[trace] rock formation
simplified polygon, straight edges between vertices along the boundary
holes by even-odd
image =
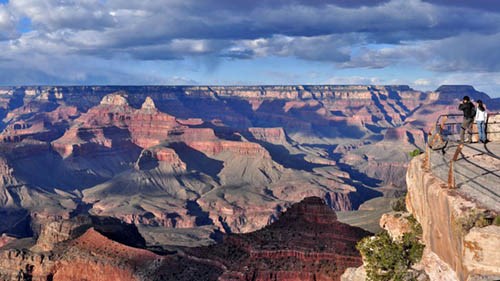
[[[425,169],[423,163],[424,157],[420,156],[411,162],[407,174],[408,189],[407,204],[409,210],[421,224],[423,229],[423,239],[430,251],[451,267],[456,274],[459,280],[465,280],[475,275],[500,276],[500,260],[497,250],[500,246],[500,227],[493,225],[481,228],[473,226],[478,214],[487,211],[475,202],[444,187],[444,183],[431,172]]]
[[[257,230],[274,221],[280,211],[308,196],[317,196],[324,199],[331,208],[337,210],[352,210],[368,199],[384,194],[391,197],[405,189],[404,175],[409,158],[408,152],[423,147],[425,133],[440,113],[456,110],[455,100],[459,95],[443,94],[444,89],[434,92],[420,92],[405,86],[308,86],[187,87],[161,86],[115,87],[111,86],[39,87],[5,87],[0,90],[0,106],[3,117],[0,136],[0,217],[0,233],[7,233],[22,237],[49,237],[42,248],[49,249],[63,237],[50,232],[44,234],[41,226],[83,214],[110,216],[136,225],[148,233],[148,237],[179,228],[193,229],[207,227],[229,233],[243,233]],[[460,95],[465,92],[488,98],[470,87],[455,88]]]
[[[406,178],[408,186],[408,193],[406,197],[406,205],[409,212],[393,212],[382,215],[380,224],[394,241],[400,241],[404,234],[414,231],[408,216],[412,215],[420,224],[422,228],[422,241],[425,245],[421,261],[412,267],[416,270],[425,271],[427,278],[432,281],[498,280],[500,276],[500,257],[497,250],[500,246],[500,226],[493,221],[499,217],[497,205],[485,204],[489,200],[487,193],[480,198],[467,194],[466,183],[457,189],[450,189],[447,184],[439,177],[437,169],[428,169],[428,160],[424,154],[413,159],[409,165]],[[366,280],[366,275],[363,267],[347,269],[341,280]],[[479,165],[490,167],[495,158],[477,160]],[[497,188],[498,180],[488,181],[490,193]],[[462,157],[469,157],[466,150]]]
[[[81,217],[45,226],[35,245],[28,249],[20,250],[14,249],[0,250],[0,280],[15,280],[21,269],[34,280],[171,280],[222,280],[337,280],[346,267],[358,266],[362,260],[354,247],[355,243],[369,233],[361,229],[338,222],[335,213],[319,198],[310,197],[290,207],[277,221],[261,230],[252,233],[227,235],[220,244],[204,247],[180,249],[175,253],[156,254],[143,248],[132,239],[137,236],[131,227],[112,221],[97,218]],[[127,246],[131,242],[135,247]]]
[[[0,237],[0,248],[1,248],[6,245],[10,243],[11,242],[17,240],[13,237],[11,237],[5,234],[2,234]]]

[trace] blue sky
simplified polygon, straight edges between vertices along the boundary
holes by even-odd
[[[419,90],[432,90],[443,84],[470,84],[492,96],[500,97],[500,0],[359,0],[153,0],[133,1],[111,0],[0,0],[0,85],[53,84],[221,84],[225,85],[272,84],[407,84]]]

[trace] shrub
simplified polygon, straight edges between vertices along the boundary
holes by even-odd
[[[393,211],[400,212],[407,212],[406,204],[405,200],[405,196],[401,196],[403,197],[399,197],[392,201],[391,202],[391,207]]]
[[[493,221],[493,224],[496,226],[500,226],[500,216],[496,216]]]
[[[494,221],[490,218],[487,218],[485,214],[484,213],[480,213],[482,214],[479,214],[474,224],[475,227],[480,227],[478,228],[485,227],[492,224],[493,222]]]
[[[359,242],[356,247],[362,254],[368,279],[372,281],[392,281],[415,280],[415,273],[411,270],[411,266],[421,260],[424,247],[419,241],[419,237],[421,234],[421,228],[415,219],[415,223],[412,227],[412,231],[403,235],[402,242],[397,242],[392,240],[386,230],[372,237],[366,237]]]
[[[493,224],[500,225],[500,220],[498,216],[494,218],[488,218],[484,212],[480,212],[476,210],[472,210],[463,216],[456,219],[455,224],[455,229],[458,234],[465,235],[468,231],[474,227],[484,227]]]
[[[423,152],[419,151],[421,150],[417,148],[417,149],[412,150],[414,151],[409,152],[409,156],[413,158],[414,157],[419,155]]]

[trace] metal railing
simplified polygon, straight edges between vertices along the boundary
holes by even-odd
[[[440,134],[443,138],[450,139],[451,136],[455,136],[460,134],[463,117],[463,114],[441,114],[437,119],[435,123],[434,130]],[[496,117],[500,115],[500,113],[488,113],[488,121],[486,127],[487,134],[500,134],[500,120]],[[474,135],[478,135],[477,129],[475,129],[475,122],[471,126],[471,130],[467,130],[470,139]]]
[[[471,144],[460,142],[455,137],[460,134],[463,115],[459,114],[444,114],[439,116],[432,131],[428,134],[428,140],[425,153],[425,165],[428,170],[432,169],[431,158],[432,151],[441,150],[443,155],[446,153],[446,149],[452,149],[452,147],[457,146],[453,154],[453,155],[449,161],[449,165],[447,179],[447,184],[448,188],[457,188],[455,178],[457,174],[456,163],[460,155],[466,160],[468,165],[472,165],[482,171],[475,177],[469,177],[467,179],[496,196],[500,197],[496,192],[481,184],[475,180],[478,176],[491,175],[500,179],[499,175],[492,171],[472,161],[466,159],[462,152],[465,147],[479,153],[479,154],[493,159],[500,160],[500,157],[488,149],[487,145],[484,143],[484,150],[479,149]],[[497,124],[497,117],[500,113],[489,114],[489,120],[495,120],[487,123],[488,126],[496,127],[500,128]],[[500,133],[500,129],[494,129],[487,132],[489,134],[496,134]],[[469,135],[469,139],[472,139],[472,135],[478,132],[468,131]],[[464,173],[459,176],[467,177]],[[450,145],[450,141],[457,144]]]

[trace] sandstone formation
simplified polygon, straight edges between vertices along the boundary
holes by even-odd
[[[0,137],[0,217],[0,233],[9,233],[21,237],[50,237],[42,248],[48,249],[64,237],[43,232],[42,226],[82,214],[109,216],[137,225],[150,232],[145,236],[150,237],[173,228],[217,228],[226,233],[250,232],[262,228],[275,220],[280,211],[308,196],[319,196],[334,210],[353,210],[368,199],[384,194],[389,197],[405,189],[404,175],[409,158],[408,152],[423,146],[426,133],[440,113],[456,111],[456,98],[465,93],[488,100],[487,96],[469,87],[454,88],[457,94],[443,88],[435,92],[420,92],[405,86],[303,86],[191,87],[159,86],[115,87],[111,86],[39,87],[3,87],[0,92],[0,106],[3,116]],[[496,110],[491,99],[487,109]]]
[[[361,264],[361,260],[354,244],[369,232],[338,222],[335,214],[320,198],[310,197],[292,206],[274,223],[263,229],[252,233],[228,236],[221,245],[211,246],[209,251],[200,252],[204,257],[217,259],[228,267],[227,271],[221,275],[220,280],[339,280],[345,268]],[[232,262],[229,255],[227,259],[223,257],[214,257],[220,254],[226,255],[232,252],[241,253],[238,262]],[[195,253],[201,249],[192,249]]]
[[[205,247],[180,249],[173,253],[156,254],[146,249],[124,245],[136,242],[132,239],[138,235],[128,226],[124,226],[115,221],[104,221],[98,218],[81,217],[45,226],[35,245],[29,249],[20,250],[14,249],[0,250],[0,280],[15,280],[20,271],[33,280],[187,280],[337,280],[346,267],[358,266],[362,261],[354,246],[357,241],[368,234],[366,231],[337,222],[335,213],[319,198],[310,197],[290,207],[288,211],[282,214],[276,222],[261,230],[246,234],[233,234],[226,236],[220,244]],[[122,244],[112,240],[110,237],[121,240]],[[51,247],[43,247],[51,242]]]
[[[415,157],[409,165],[406,177],[408,192],[406,196],[406,206],[409,212],[391,212],[381,215],[380,226],[386,230],[392,240],[396,242],[401,241],[405,233],[410,233],[421,239],[425,246],[421,260],[412,266],[411,271],[418,274],[422,280],[447,281],[498,280],[500,276],[500,257],[497,250],[500,245],[500,228],[497,221],[499,216],[498,209],[498,160],[481,152],[481,148],[490,153],[496,153],[500,150],[497,143],[485,146],[473,145],[462,149],[458,161],[453,162],[457,165],[462,161],[460,170],[454,169],[455,188],[449,187],[449,170],[443,160],[447,162],[451,156],[447,155],[456,150],[456,145],[433,152],[429,149],[426,154]],[[342,280],[367,280],[364,269],[366,265],[356,268],[350,268],[342,275]],[[422,226],[422,238],[414,225],[415,218]],[[446,170],[443,178],[442,164]],[[370,268],[375,268],[371,259]],[[488,180],[478,182],[484,177]],[[421,274],[425,271],[426,278]],[[473,157],[474,161],[467,161]],[[484,168],[477,170],[478,166]]]
[[[431,171],[425,170],[423,163],[425,157],[421,156],[411,162],[407,172],[408,194],[406,198],[408,209],[422,225],[423,231],[423,239],[427,248],[449,266],[456,273],[458,280],[467,280],[477,276],[487,276],[499,278],[500,274],[500,265],[497,250],[500,246],[500,241],[499,237],[500,227],[493,225],[482,228],[474,227],[474,223],[477,219],[478,214],[487,211],[480,205],[446,187],[445,183],[434,175]]]
[[[409,215],[408,213],[397,212],[393,213],[387,213],[382,216],[380,220],[380,226],[387,231],[393,240],[401,240],[405,233],[411,232],[411,222],[407,219]]]
[[[6,245],[10,243],[11,242],[17,240],[13,237],[11,237],[5,234],[2,234],[0,237],[0,248],[1,248]]]

